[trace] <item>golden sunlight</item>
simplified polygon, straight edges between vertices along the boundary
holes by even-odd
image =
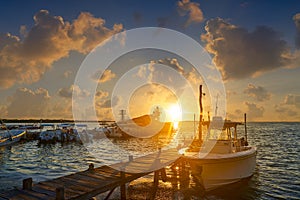
[[[182,113],[181,108],[178,104],[173,104],[168,108],[167,112],[168,114],[168,118],[171,119],[172,124],[173,122],[173,127],[174,129],[178,129],[179,121],[181,121],[182,117]]]

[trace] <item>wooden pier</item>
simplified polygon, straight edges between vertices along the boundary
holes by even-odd
[[[94,168],[93,164],[90,164],[87,170],[58,178],[33,184],[32,178],[30,178],[23,180],[23,188],[11,190],[4,193],[0,193],[0,200],[8,199],[17,200],[46,200],[51,199],[62,200],[67,199],[86,200],[105,192],[110,191],[107,195],[105,199],[108,199],[115,189],[119,187],[121,194],[121,199],[126,199],[126,189],[125,184],[151,173],[154,172],[154,192],[160,176],[163,181],[166,181],[166,176],[165,167],[175,164],[180,162],[181,157],[176,149],[170,149],[168,150],[162,150],[152,154],[137,158],[129,157],[129,161],[107,166],[102,166],[98,168]]]

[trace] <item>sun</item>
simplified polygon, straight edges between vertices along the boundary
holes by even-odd
[[[167,111],[169,119],[170,119],[173,124],[174,128],[177,129],[178,129],[179,120],[180,122],[182,118],[182,112],[180,106],[177,104],[172,104],[168,109]]]
[[[170,106],[168,110],[169,117],[170,117],[172,121],[179,121],[181,118],[181,113],[182,115],[181,108],[176,104],[174,104]]]

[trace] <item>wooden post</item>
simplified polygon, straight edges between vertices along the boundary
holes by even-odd
[[[95,164],[91,163],[90,162],[88,170],[91,171],[95,170],[94,169],[94,165]]]
[[[202,129],[203,113],[202,98],[202,85],[200,85],[199,90],[199,100],[200,112],[199,125],[198,129],[200,130],[198,130],[199,134],[199,140],[201,143],[202,139]]]
[[[124,169],[121,169],[121,173],[120,171],[121,175],[121,179],[122,183],[120,187],[121,199],[122,200],[126,200],[126,191],[125,178],[125,174]]]
[[[133,160],[133,156],[131,155],[129,155],[129,162],[132,162]]]
[[[56,188],[56,200],[64,200],[65,198],[64,191],[64,187],[58,187],[60,188]]]
[[[24,179],[23,182],[23,189],[26,190],[31,190],[32,188],[32,181],[33,183],[32,178],[26,178],[28,179]]]

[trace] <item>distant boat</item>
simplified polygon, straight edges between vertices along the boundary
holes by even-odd
[[[0,133],[0,146],[4,146],[11,145],[15,143],[20,141],[22,137],[26,134],[26,131],[24,130],[1,130]]]
[[[81,142],[79,133],[78,132],[75,127],[75,124],[68,124],[64,123],[56,126],[55,124],[41,124],[42,130],[39,135],[39,142],[42,143],[54,143],[59,142],[63,143],[68,142]]]

